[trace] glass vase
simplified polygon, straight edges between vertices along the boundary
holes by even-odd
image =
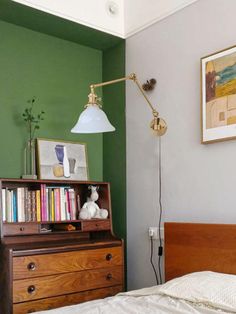
[[[22,176],[22,178],[27,179],[37,179],[36,171],[35,154],[35,140],[33,139],[29,140],[28,140],[25,146],[24,151],[24,173]]]

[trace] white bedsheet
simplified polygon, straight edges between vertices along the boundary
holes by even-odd
[[[159,294],[160,286],[155,286],[148,288],[142,289],[120,294],[114,297],[92,301],[80,304],[47,311],[35,312],[35,314],[100,314],[151,314],[149,313],[158,314],[201,314],[232,313],[218,309],[215,309],[199,303],[194,303],[180,299],[178,299],[165,295]]]

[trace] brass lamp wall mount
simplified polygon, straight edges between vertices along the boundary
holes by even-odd
[[[88,103],[85,107],[85,110],[81,114],[79,118],[77,123],[71,131],[71,132],[76,133],[96,133],[114,131],[115,129],[110,123],[105,114],[101,109],[101,104],[99,103],[99,99],[95,92],[96,88],[121,82],[127,80],[131,80],[135,83],[145,99],[150,108],[152,112],[153,118],[150,124],[150,128],[153,130],[156,135],[161,136],[165,134],[167,130],[167,124],[163,119],[159,117],[159,113],[157,111],[153,106],[148,98],[144,92],[141,85],[137,79],[136,75],[137,74],[133,73],[125,77],[110,81],[90,85],[90,93],[88,96]]]

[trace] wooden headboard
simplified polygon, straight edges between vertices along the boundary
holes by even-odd
[[[236,224],[213,224],[191,223],[165,223],[164,230],[165,228],[165,279],[168,280],[192,272],[207,270],[231,274],[236,274]]]

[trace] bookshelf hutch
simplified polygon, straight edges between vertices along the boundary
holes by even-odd
[[[61,181],[13,179],[0,179],[0,234],[1,238],[0,259],[0,313],[9,314],[22,314],[64,306],[113,295],[123,290],[124,286],[124,272],[123,241],[115,236],[112,229],[112,215],[109,183],[105,182],[82,181]],[[75,197],[76,217],[60,220],[53,215],[46,220],[42,220],[42,213],[25,219],[20,222],[16,219],[7,217],[6,208],[11,203],[15,210],[19,210],[18,206],[22,200],[16,195],[15,202],[9,196],[21,191],[21,197],[27,192],[38,191],[40,199],[38,210],[42,209],[44,199],[48,208],[49,197],[42,198],[43,191],[42,187],[48,189],[52,194],[58,190],[62,191],[72,189]],[[87,198],[87,193],[89,185],[99,186],[99,198],[97,202],[98,206],[108,210],[108,219],[78,220],[79,202],[82,206]],[[27,197],[23,196],[25,202],[27,201]],[[52,208],[55,210],[55,203]]]

